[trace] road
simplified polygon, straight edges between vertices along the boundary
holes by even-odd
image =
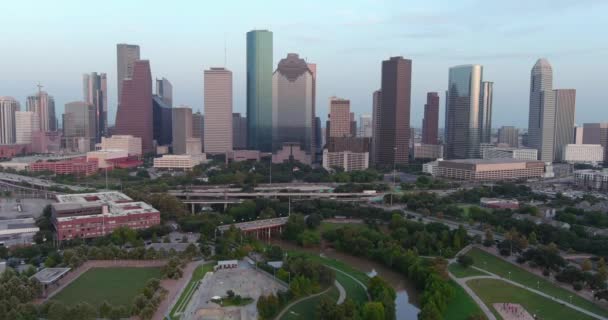
[[[371,204],[370,206],[377,208],[383,209],[387,211],[391,211],[398,210],[404,212],[404,216],[411,215],[425,224],[432,223],[441,223],[447,226],[452,230],[457,229],[461,226],[466,230],[469,235],[473,236],[478,235],[483,238],[485,235],[485,231],[479,230],[465,223],[461,223],[446,219],[439,218],[430,216],[426,216],[416,212],[408,210],[402,205],[395,205],[391,207],[383,205],[379,205]],[[500,241],[504,240],[504,236],[493,232],[494,239]]]

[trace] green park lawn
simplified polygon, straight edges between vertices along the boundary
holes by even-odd
[[[474,276],[479,276],[488,275],[488,274],[478,270],[471,267],[466,268],[461,265],[458,263],[453,263],[448,266],[449,271],[456,277],[458,278],[462,278]]]
[[[454,295],[450,301],[444,313],[444,320],[468,320],[471,315],[482,314],[482,312],[478,306],[474,301],[460,285],[453,281],[450,281],[450,285],[451,285],[454,291]]]
[[[196,284],[202,279],[207,272],[213,271],[214,263],[207,263],[197,267],[194,271],[191,279],[182,292],[178,300],[173,307],[171,311],[171,316],[175,317],[175,313],[183,311],[189,302],[194,292]]]
[[[96,308],[106,301],[113,306],[130,306],[133,298],[141,292],[149,279],[155,278],[160,279],[161,277],[160,268],[138,268],[119,267],[115,268],[93,268],[83,274],[76,279],[52,298],[51,300],[59,301],[66,305],[74,305],[80,302],[87,302]]]
[[[466,254],[473,257],[475,266],[516,282],[521,284],[541,291],[547,294],[566,301],[570,301],[570,296],[572,296],[572,303],[577,306],[608,318],[608,311],[593,303],[565,289],[560,288],[544,278],[531,273],[499,258],[493,255],[487,253],[478,248],[474,248]]]
[[[310,319],[314,319],[316,315],[316,310],[317,306],[323,298],[328,297],[334,301],[338,301],[339,293],[336,287],[332,286],[330,290],[323,294],[300,302],[292,306],[288,311],[284,313],[280,320],[293,320]]]
[[[575,319],[580,320],[595,319],[561,304],[521,288],[509,284],[501,280],[495,279],[476,279],[466,282],[469,286],[482,300],[497,317],[501,319],[497,311],[493,308],[492,304],[497,303],[516,303],[521,305],[532,315],[536,314],[540,319],[565,320],[571,320]]]

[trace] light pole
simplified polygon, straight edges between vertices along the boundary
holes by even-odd
[[[269,168],[269,183],[271,186],[272,182],[272,154],[270,155]]]

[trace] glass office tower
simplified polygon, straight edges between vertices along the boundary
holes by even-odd
[[[254,30],[247,33],[247,100],[248,148],[268,152],[272,150],[272,86],[273,64],[273,43],[272,32],[265,30]]]

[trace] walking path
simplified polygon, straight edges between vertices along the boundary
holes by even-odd
[[[275,318],[275,320],[277,320],[281,319],[284,314],[291,309],[292,306],[303,301],[319,296],[328,292],[331,288],[331,286],[330,285],[327,289],[319,293],[307,296],[296,300],[291,303],[284,308]]]
[[[336,280],[335,279],[334,284],[339,292],[339,296],[336,304],[339,305],[341,305],[345,300],[346,296],[346,292],[343,286]]]
[[[456,278],[448,269],[448,273],[451,279],[455,281],[468,293],[479,306],[489,320],[496,320],[495,316],[485,304],[467,284],[468,281],[478,279],[494,279],[503,281],[515,286],[526,290],[556,302],[592,317],[599,319],[607,319],[604,317],[557,298],[535,289],[523,285],[490,272],[484,269],[473,266],[471,268],[487,273],[488,275],[473,276],[462,278]],[[460,251],[456,256],[464,254],[470,250],[472,246],[470,245]],[[456,259],[451,259],[449,263],[453,263]]]
[[[165,316],[170,314],[172,308],[174,304],[178,301],[182,291],[186,288],[187,285],[190,281],[193,275],[194,271],[199,265],[203,264],[203,260],[198,261],[194,262],[189,262],[183,270],[183,276],[179,279],[165,279],[161,280],[161,286],[168,290],[167,296],[161,303],[157,309],[152,319],[155,320],[161,320],[165,319]]]
[[[325,266],[350,278],[360,285],[364,290],[365,291],[369,301],[372,298],[370,297],[368,292],[367,291],[367,286],[357,279],[351,275],[341,270],[336,268],[329,265],[325,265]]]

